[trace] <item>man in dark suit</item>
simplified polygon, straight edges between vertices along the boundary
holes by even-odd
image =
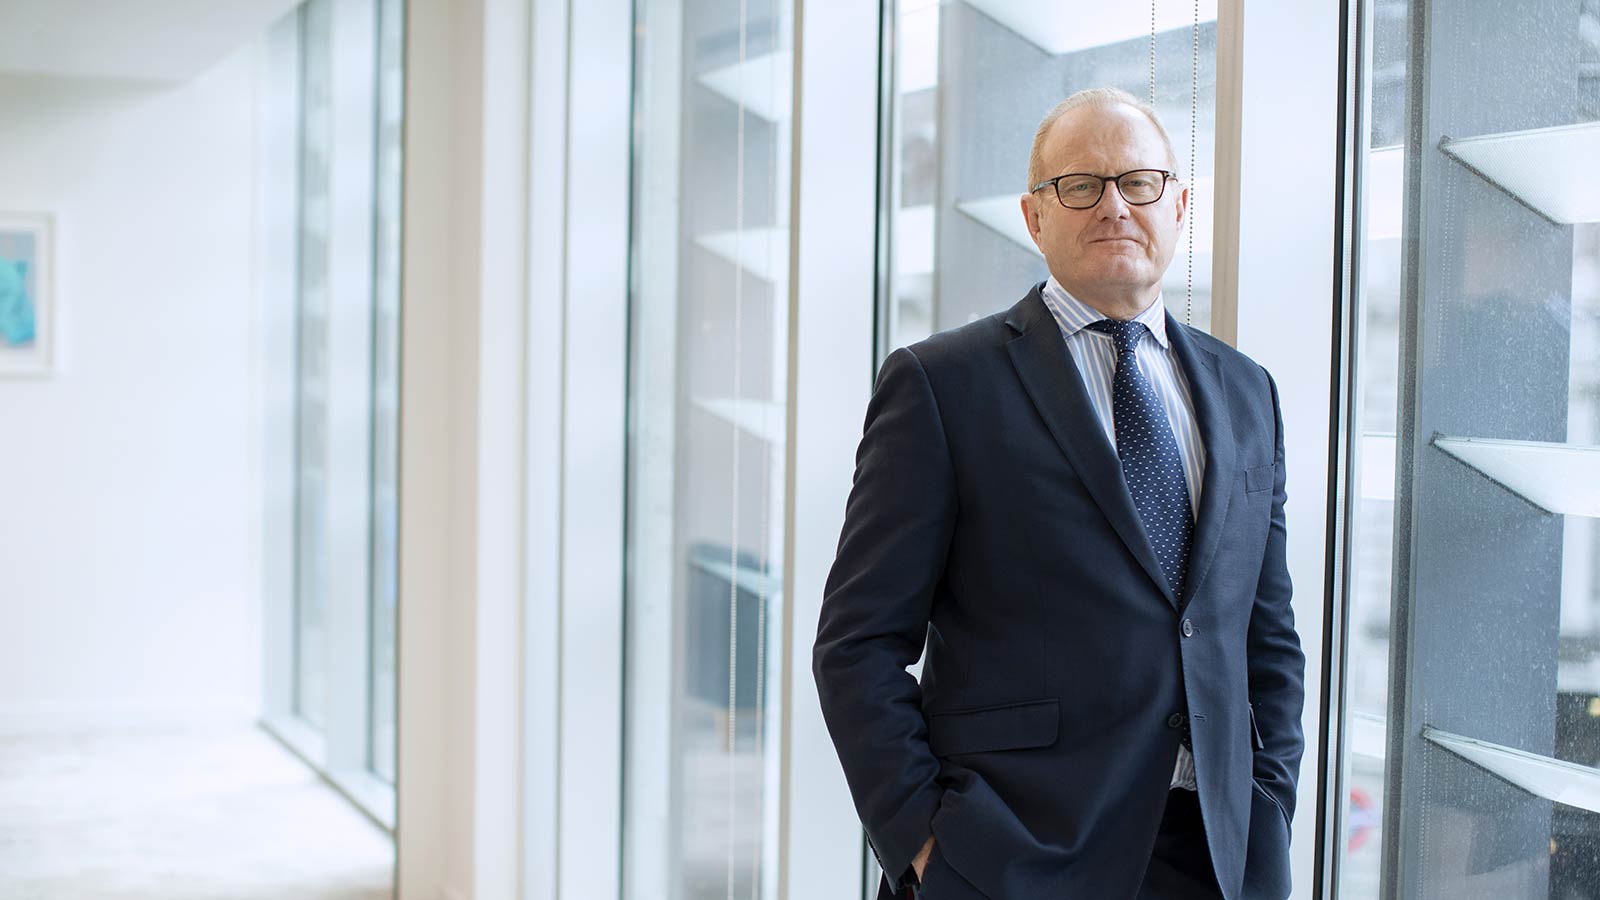
[[[1294,628],[1286,563],[1284,441],[1276,387],[1266,371],[1236,350],[1166,314],[1159,287],[1185,222],[1187,197],[1168,138],[1152,110],[1124,91],[1097,89],[1073,95],[1051,111],[1037,131],[1022,210],[1051,275],[1008,309],[893,351],[882,365],[870,402],[835,563],[827,580],[813,662],[823,711],[872,849],[885,873],[878,896],[937,900],[1282,900],[1290,891],[1290,825],[1303,746],[1304,657]],[[925,651],[920,685],[906,670]]]

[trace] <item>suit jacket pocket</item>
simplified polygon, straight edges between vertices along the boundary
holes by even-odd
[[[1276,797],[1266,790],[1259,782],[1252,778],[1252,789],[1266,799],[1277,813],[1279,821],[1281,821],[1287,830],[1290,826],[1288,814]]]
[[[1245,486],[1246,492],[1257,492],[1271,489],[1274,485],[1275,479],[1275,464],[1269,464],[1262,466],[1256,466],[1245,469]]]
[[[1257,782],[1252,781],[1251,808],[1243,887],[1240,895],[1243,900],[1283,900],[1291,894],[1292,880],[1289,853],[1289,827],[1285,813],[1278,801]]]
[[[946,756],[966,753],[1046,747],[1056,743],[1059,724],[1059,700],[1051,699],[1018,702],[966,710],[958,710],[927,715],[929,747],[936,756]]]

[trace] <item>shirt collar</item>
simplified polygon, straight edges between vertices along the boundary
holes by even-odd
[[[1108,317],[1074,297],[1051,274],[1042,291],[1042,296],[1065,336],[1069,337],[1093,323]],[[1165,325],[1165,313],[1163,297],[1159,292],[1156,299],[1133,319],[1144,324],[1164,350],[1170,346]]]

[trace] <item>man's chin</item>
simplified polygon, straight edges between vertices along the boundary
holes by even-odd
[[[1079,273],[1078,279],[1081,284],[1110,288],[1121,287],[1138,287],[1147,285],[1151,282],[1150,269],[1147,265],[1138,264],[1130,260],[1127,264],[1102,266]]]

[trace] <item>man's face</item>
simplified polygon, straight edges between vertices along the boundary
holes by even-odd
[[[1052,274],[1073,294],[1130,297],[1143,294],[1157,285],[1169,265],[1184,223],[1188,194],[1178,181],[1169,181],[1159,201],[1136,207],[1125,202],[1114,182],[1108,182],[1096,207],[1074,210],[1061,206],[1051,185],[1022,196],[1022,206],[1033,239],[1045,257]],[[1090,173],[1109,177],[1136,169],[1173,169],[1172,162],[1156,126],[1137,110],[1122,104],[1083,107],[1069,110],[1053,124],[1042,146],[1043,169],[1039,180],[1067,173]],[[1155,299],[1152,292],[1143,302]]]

